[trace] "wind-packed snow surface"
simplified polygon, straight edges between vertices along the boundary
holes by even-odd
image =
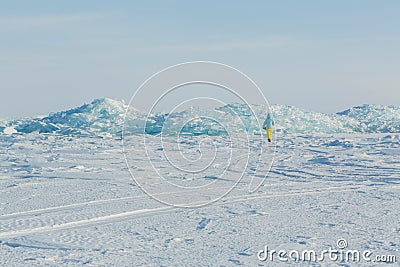
[[[195,107],[179,112],[164,114],[147,114],[131,107],[124,118],[127,107],[124,102],[106,98],[95,100],[89,104],[69,110],[50,114],[42,118],[8,121],[0,121],[0,132],[8,134],[16,132],[21,133],[37,132],[42,133],[57,133],[66,135],[87,136],[120,136],[125,118],[125,129],[124,134],[158,134],[162,132],[166,135],[174,135],[181,133],[195,135],[223,135],[230,131],[241,132],[260,133],[260,129],[269,107],[258,105],[230,104],[210,110],[205,110]],[[352,108],[336,114],[325,114],[303,110],[292,106],[274,105],[270,108],[277,122],[276,129],[285,133],[391,133],[400,132],[400,106],[391,106],[366,105]]]
[[[62,135],[32,133],[25,135],[0,135],[1,146],[0,191],[0,266],[168,266],[258,266],[282,266],[282,261],[260,262],[256,254],[266,246],[275,250],[312,250],[337,249],[336,241],[343,237],[351,250],[370,250],[375,255],[399,255],[400,235],[400,134],[371,134],[279,135],[276,140],[277,151],[273,166],[262,187],[253,194],[247,193],[251,170],[246,170],[242,179],[228,195],[216,202],[196,209],[176,208],[162,204],[145,194],[130,177],[121,152],[121,141],[114,138],[73,137]],[[183,153],[188,157],[197,156],[198,150],[189,144],[198,143],[204,136],[185,136],[181,141]],[[132,167],[136,173],[145,173],[150,170],[144,169],[146,158],[138,158]],[[142,134],[128,137],[133,150],[141,148]],[[218,149],[226,153],[225,137],[212,137]],[[248,149],[246,142],[234,144],[235,151],[245,154]],[[159,187],[158,196],[183,197]],[[161,155],[164,151],[150,141],[149,152]],[[171,171],[170,181],[185,181],[173,175],[173,166],[166,165],[164,171]],[[233,162],[226,172],[233,173],[244,171]],[[310,263],[317,266],[336,265],[327,259],[323,262]],[[197,182],[211,182],[210,176],[200,175]],[[165,143],[176,143],[176,137],[165,137]],[[189,193],[185,199],[196,202],[195,196]],[[309,266],[310,262],[290,262],[302,266]],[[259,175],[267,173],[267,169],[260,168]],[[369,263],[351,264],[361,266]]]

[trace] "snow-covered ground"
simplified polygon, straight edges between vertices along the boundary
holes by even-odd
[[[20,135],[0,135],[0,266],[44,265],[81,266],[192,266],[200,265],[223,266],[245,265],[250,266],[283,265],[279,260],[262,262],[257,257],[258,252],[266,247],[275,250],[322,250],[336,247],[338,239],[346,239],[349,249],[370,250],[374,255],[396,255],[398,264],[400,257],[400,135],[387,133],[305,134],[282,134],[276,138],[276,154],[272,168],[262,187],[255,193],[249,195],[250,169],[230,193],[218,201],[199,208],[177,208],[165,205],[146,195],[132,179],[125,164],[120,138],[110,136],[105,138],[32,133]],[[135,171],[146,173],[146,158],[136,157]],[[327,259],[314,265],[365,265],[368,263],[335,263]],[[159,196],[167,195],[169,200],[183,196],[159,188]],[[140,146],[143,135],[132,135],[129,144]],[[185,155],[196,157],[198,150],[182,145]],[[164,171],[174,181],[180,180],[166,164]],[[203,136],[186,136],[185,143],[196,142]],[[211,137],[214,142],[223,146],[225,140],[220,137]],[[188,201],[196,202],[196,196],[186,191]],[[248,149],[244,143],[235,145],[238,151]],[[309,266],[309,262],[296,263],[290,260],[288,264]],[[149,146],[150,152],[160,151],[157,146]],[[199,182],[209,181],[211,176],[204,176]],[[257,174],[267,173],[268,169],[261,168]],[[233,164],[230,171],[242,171]],[[173,143],[175,139],[166,137],[165,142]]]

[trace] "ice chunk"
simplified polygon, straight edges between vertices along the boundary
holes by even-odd
[[[179,134],[190,135],[224,135],[234,132],[247,132],[252,135],[258,135],[262,133],[261,126],[268,112],[272,112],[276,122],[275,130],[285,133],[299,133],[303,134],[320,133],[330,133],[378,132],[396,133],[400,132],[400,106],[392,106],[366,105],[351,108],[336,114],[326,114],[309,111],[286,105],[274,105],[270,107],[261,105],[250,105],[235,103],[228,104],[214,109],[210,108],[191,107],[179,112],[156,114],[146,114],[132,107],[128,108],[124,102],[106,98],[102,98],[69,110],[53,113],[45,117],[21,120],[7,121],[3,122],[0,131],[6,134],[16,131],[20,133],[56,133],[66,135],[91,136],[121,136],[123,130],[125,135],[140,134],[152,134],[175,135]]]

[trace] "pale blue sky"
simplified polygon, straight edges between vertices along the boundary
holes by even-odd
[[[107,97],[128,101],[138,86],[152,74],[170,65],[193,60],[209,60],[228,64],[246,73],[260,86],[270,102],[293,105],[317,111],[332,113],[361,103],[400,104],[400,1],[360,1],[140,1],[2,1],[0,11],[0,86],[1,90],[0,107],[0,118],[12,118],[44,114],[77,106],[96,98]]]

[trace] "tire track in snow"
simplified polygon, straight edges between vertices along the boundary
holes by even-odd
[[[71,209],[95,205],[108,204],[115,202],[129,200],[142,199],[146,199],[150,197],[145,194],[141,196],[131,196],[119,198],[103,199],[89,201],[70,204],[59,206],[44,208],[32,210],[16,212],[0,215],[0,220],[9,219],[17,217],[18,218],[22,216],[40,214],[57,211],[63,211]],[[163,192],[156,195],[167,195],[179,193],[178,191],[174,192]],[[298,182],[287,182],[284,186],[298,184]],[[281,183],[275,183],[270,186],[277,186],[282,185]],[[320,181],[315,184],[326,183]],[[331,182],[326,182],[327,184]]]
[[[37,233],[41,233],[58,230],[68,229],[72,229],[80,227],[96,225],[97,224],[103,224],[109,222],[119,221],[132,216],[136,215],[154,213],[160,213],[164,211],[173,209],[173,207],[166,206],[164,207],[153,208],[147,209],[135,210],[133,211],[120,213],[88,219],[77,221],[68,222],[60,224],[51,225],[16,231],[12,231],[0,233],[0,238],[9,238],[24,235],[32,234]]]
[[[146,215],[158,215],[167,212],[175,212],[183,209],[169,206],[161,206],[163,207],[152,208],[148,208],[125,212],[76,221],[67,222],[58,224],[44,226],[0,233],[0,239],[9,238],[26,235],[60,230],[73,229],[77,228],[122,221],[127,219],[131,219],[137,216]],[[307,195],[322,194],[357,190],[361,189],[366,190],[373,190],[378,188],[366,185],[356,186],[358,185],[349,185],[347,186],[340,186],[325,188],[320,188],[319,191],[313,190],[301,190],[292,192],[272,194],[265,194],[246,197],[241,196],[228,198],[224,201],[217,202],[211,205],[217,205],[217,206],[252,200],[277,197],[287,197],[299,195]],[[400,184],[396,186],[392,185],[383,185],[378,187],[381,189],[389,188],[394,189],[400,188]]]

